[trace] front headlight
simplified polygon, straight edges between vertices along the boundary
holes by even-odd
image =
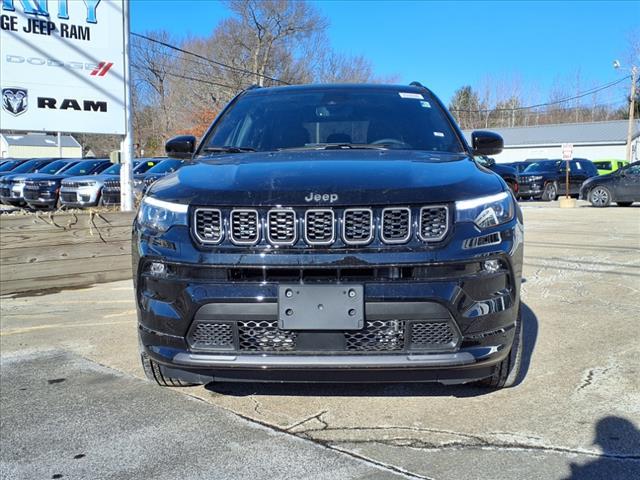
[[[188,205],[173,203],[160,200],[150,197],[145,197],[141,203],[138,214],[137,219],[140,225],[162,232],[167,231],[171,226],[178,225],[187,225],[188,221],[187,217]]]
[[[543,176],[541,175],[537,175],[533,176],[529,176],[528,179],[531,181],[538,181],[543,179]]]
[[[136,187],[141,186],[143,184],[143,180],[141,179],[134,179],[133,184]]]
[[[508,192],[503,192],[494,195],[456,202],[456,221],[461,222],[472,222],[482,229],[491,227],[505,223],[509,221],[513,218],[515,209],[512,197]]]

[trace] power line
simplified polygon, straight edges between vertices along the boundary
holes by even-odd
[[[632,75],[628,75],[613,82],[583,92],[573,97],[562,99],[556,101],[543,103],[529,106],[509,108],[480,109],[476,110],[456,109],[450,109],[451,112],[478,113],[497,112],[505,111],[510,112],[524,110],[528,110],[536,108],[545,107],[569,102],[598,92],[612,87],[630,78]]]
[[[230,70],[263,78],[286,85],[290,83],[264,74],[261,74],[238,67],[231,66],[204,56],[170,44],[166,42],[133,32],[131,32],[131,35],[166,47],[171,49],[206,61],[210,63]]]
[[[163,73],[166,75],[182,79],[199,82],[215,86],[226,88],[233,90],[237,90],[237,88],[226,84],[198,78],[188,76],[168,71],[161,72],[155,69],[148,67],[144,67],[140,65],[136,64],[132,64],[133,67],[143,69],[147,69],[157,74],[159,73]]]

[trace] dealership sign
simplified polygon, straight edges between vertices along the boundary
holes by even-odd
[[[123,0],[0,0],[0,103],[0,130],[81,132],[86,133],[125,134],[125,120]]]

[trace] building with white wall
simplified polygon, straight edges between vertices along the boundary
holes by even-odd
[[[62,135],[61,139],[62,152],[61,155],[58,146],[58,139],[56,135],[48,135],[39,133],[17,134],[0,133],[0,158],[82,158],[82,146],[77,142],[75,138],[69,135]]]
[[[625,159],[628,124],[627,120],[603,121],[602,122],[559,124],[522,127],[488,129],[503,136],[505,148],[501,154],[493,156],[498,163],[521,161],[536,158],[561,158],[562,154],[561,145],[565,143],[574,144],[573,156],[590,160],[605,159]],[[640,121],[636,121],[632,142],[632,161],[640,161]],[[471,130],[465,130],[464,134],[470,143]]]

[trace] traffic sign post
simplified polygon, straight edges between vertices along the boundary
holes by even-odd
[[[565,197],[560,199],[559,204],[561,208],[572,208],[576,206],[576,201],[570,197],[570,162],[573,158],[573,144],[565,143],[567,144],[562,144],[562,160],[565,161]]]

